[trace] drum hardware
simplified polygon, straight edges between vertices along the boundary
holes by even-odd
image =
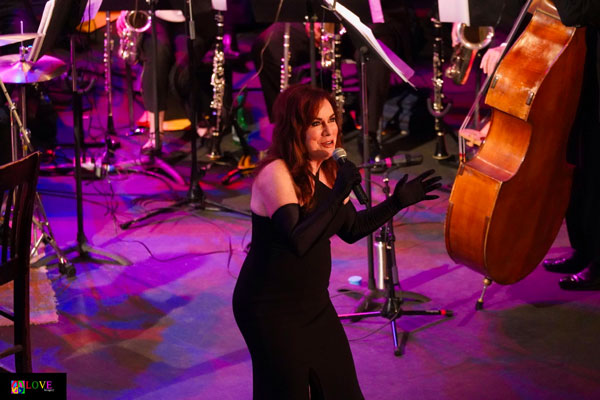
[[[53,233],[39,194],[37,191],[35,195],[34,214],[32,221],[37,230],[33,230],[33,244],[31,250],[31,256],[37,255],[42,243],[50,245],[55,252],[59,267],[59,272],[72,278],[75,274],[75,268],[65,257],[62,251],[56,241]],[[29,152],[33,151],[30,139],[30,131],[25,127],[26,116],[25,85],[21,86],[21,94],[22,120],[18,113],[16,107],[9,94],[1,78],[0,81],[0,86],[5,97],[9,105],[9,109],[11,114],[11,131],[14,133],[11,135],[12,145],[12,161],[18,160],[17,149],[17,131],[20,138],[23,150],[23,156]],[[40,263],[41,259],[31,263],[31,267],[42,266],[46,263]]]
[[[36,33],[22,33],[18,34],[8,34],[0,35],[0,47],[20,42],[37,38],[40,35]]]
[[[42,56],[39,60],[33,63],[25,59],[25,54],[12,54],[8,55],[0,56],[0,80],[6,83],[21,84],[37,83],[47,81],[55,78],[63,73],[67,70],[66,65],[61,59],[46,55]]]

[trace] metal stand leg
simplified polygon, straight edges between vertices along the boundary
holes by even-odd
[[[58,260],[60,273],[71,277],[75,275],[75,269],[71,263],[67,260],[56,241],[42,203],[40,196],[36,192],[35,203],[35,210],[32,222],[40,231],[40,237],[35,240],[34,245],[31,250],[31,255],[36,254],[42,242],[50,245],[53,249]],[[21,88],[22,119],[20,118],[3,82],[0,79],[0,85],[5,96],[8,102],[11,113],[11,122],[15,122],[11,128],[13,132],[12,151],[14,162],[18,156],[17,147],[19,142],[21,143],[24,155],[33,150],[31,143],[29,130],[26,127],[26,88],[24,84]],[[47,265],[42,262],[43,258],[31,263],[32,268]],[[20,136],[20,141],[16,136]]]
[[[35,244],[31,251],[32,256],[37,252],[42,242],[50,245],[54,251],[57,260],[60,273],[69,277],[74,277],[76,273],[75,267],[67,260],[55,239],[48,219],[39,194],[36,193],[35,204],[35,213],[37,216],[33,218],[34,225],[39,229],[41,233],[40,237],[36,240]],[[31,267],[40,267],[46,265],[46,263],[41,261],[45,259],[43,257],[35,262],[31,263]]]
[[[348,319],[355,321],[365,317],[382,317],[390,320],[394,346],[394,353],[397,357],[403,354],[403,344],[399,343],[396,324],[395,321],[402,316],[407,315],[423,315],[432,316],[436,315],[448,317],[453,316],[453,311],[444,309],[424,310],[403,310],[401,306],[404,301],[400,285],[398,281],[397,268],[395,256],[395,237],[393,231],[393,220],[391,220],[381,228],[380,234],[380,238],[385,239],[385,257],[379,257],[380,262],[384,262],[385,267],[384,276],[379,278],[383,281],[383,285],[386,300],[381,310],[374,312],[362,312],[338,315],[339,319]],[[384,178],[384,191],[386,197],[390,195],[388,170]],[[403,332],[404,339],[402,343],[407,339],[408,332]]]
[[[477,310],[479,310],[483,309],[483,305],[484,301],[483,300],[485,293],[487,289],[491,284],[492,283],[492,279],[491,278],[486,276],[483,281],[484,285],[480,296],[476,303],[475,308]]]

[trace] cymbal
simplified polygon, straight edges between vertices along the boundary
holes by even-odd
[[[10,34],[0,35],[0,47],[27,40],[33,39],[39,36],[37,33],[24,33],[20,34]]]
[[[21,61],[19,54],[0,56],[0,80],[6,83],[24,84],[25,83],[36,83],[51,80],[66,71],[66,65],[61,59],[46,55],[40,58],[37,62],[33,63],[26,61]]]

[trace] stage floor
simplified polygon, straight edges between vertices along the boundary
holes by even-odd
[[[183,185],[163,175],[164,169],[137,165],[144,137],[127,135],[127,105],[121,80],[116,79],[114,115],[121,148],[116,151],[116,170],[96,180],[87,173],[83,185],[83,232],[91,247],[130,259],[131,265],[117,265],[105,259],[81,259],[76,251],[66,255],[77,269],[75,278],[64,277],[50,264],[47,275],[56,298],[58,321],[32,326],[33,367],[36,372],[67,372],[68,399],[251,399],[251,358],[232,317],[231,294],[251,236],[248,213],[251,179],[247,177],[226,186],[220,182],[233,166],[201,164],[206,173],[199,181],[207,200],[226,206],[230,211],[215,211],[195,205],[180,206],[123,230],[120,225],[148,212],[187,199],[190,173],[189,141],[183,131],[165,135],[164,159],[183,179]],[[481,293],[483,276],[449,259],[444,242],[444,221],[456,167],[433,159],[436,141],[428,138],[405,152],[423,155],[423,164],[399,169],[390,174],[393,181],[434,167],[443,178],[444,188],[438,200],[423,202],[402,211],[394,219],[398,275],[403,290],[424,295],[428,302],[405,301],[404,310],[449,308],[455,316],[401,316],[397,321],[404,353],[396,358],[388,319],[374,318],[345,323],[365,399],[600,399],[600,351],[597,338],[600,330],[600,292],[565,292],[556,285],[561,275],[548,273],[540,266],[519,283],[506,286],[494,284],[487,290],[484,310],[475,311],[475,303]],[[331,298],[339,313],[353,312],[367,291],[367,240],[349,245],[334,237],[332,241],[333,270],[330,285]],[[38,189],[60,248],[70,247],[78,239],[74,177],[69,171],[41,176]],[[261,150],[269,140],[258,128],[265,115],[258,83],[252,71],[235,74],[236,89],[248,82],[247,111],[253,116],[251,144]],[[106,103],[101,80],[84,99],[91,107],[84,115],[86,141],[103,141],[106,124]],[[454,104],[446,122],[456,129],[473,98],[473,89],[446,84],[445,93]],[[72,158],[72,113],[67,105],[59,113],[59,155]],[[571,252],[564,225],[548,255],[561,256]],[[423,88],[430,84],[430,61],[421,60],[414,83]],[[229,134],[223,139],[222,150],[239,156],[241,150]],[[382,175],[374,175],[373,195],[376,202],[382,200]],[[346,143],[351,158],[359,160],[356,139]],[[11,341],[10,327],[0,327],[1,342]],[[362,286],[350,286],[347,279],[355,274],[363,277]],[[396,102],[392,98],[386,106],[386,119],[395,113]],[[456,154],[456,142],[447,137],[448,153]],[[102,149],[89,149],[89,157],[100,158]],[[208,148],[202,147],[197,154],[204,161]],[[135,103],[136,118],[141,112],[140,103]]]

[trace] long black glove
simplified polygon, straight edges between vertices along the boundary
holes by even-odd
[[[428,170],[412,180],[407,182],[408,175],[405,174],[397,183],[393,193],[390,197],[373,208],[362,210],[357,212],[351,202],[345,206],[347,215],[345,222],[338,234],[341,239],[349,243],[353,243],[369,234],[373,232],[393,217],[401,209],[416,203],[422,200],[429,200],[436,199],[440,196],[427,194],[441,187],[441,176],[436,176],[426,179],[430,176],[435,173],[435,170]]]
[[[277,209],[271,218],[277,229],[288,241],[297,256],[303,256],[321,236],[326,230],[338,211],[344,200],[349,194],[355,184],[359,184],[361,180],[360,172],[352,162],[346,161],[339,169],[330,195],[325,201],[321,202],[314,211],[310,213],[308,217],[300,220],[300,206],[297,204],[287,204]]]
[[[428,193],[441,187],[440,176],[435,176],[428,179],[427,178],[434,174],[435,170],[431,169],[421,174],[408,182],[408,175],[406,174],[400,179],[396,185],[392,197],[397,203],[400,208],[404,208],[417,203],[423,200],[430,200],[440,198],[436,195],[430,195]]]

